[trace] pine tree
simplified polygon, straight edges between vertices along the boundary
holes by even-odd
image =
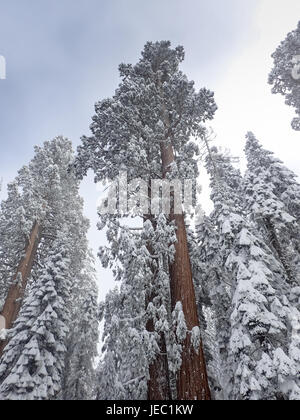
[[[70,332],[67,345],[66,366],[64,377],[63,392],[63,396],[64,400],[90,400],[95,399],[96,394],[95,387],[96,379],[94,365],[97,354],[97,344],[99,340],[98,303],[98,291],[95,279],[95,274],[93,256],[89,255],[79,276],[75,286],[72,291],[73,301],[71,308],[71,317]]]
[[[12,337],[7,346],[0,364],[0,400],[45,400],[54,399],[61,393],[64,364],[66,353],[66,343],[69,321],[68,302],[70,293],[69,264],[68,254],[64,243],[65,237],[59,237],[54,243],[46,264],[46,268],[42,270],[38,279],[33,286],[31,292],[25,300],[22,309],[13,329],[10,333]]]
[[[255,221],[265,241],[273,251],[275,256],[285,268],[290,284],[296,288],[299,287],[300,275],[299,266],[300,250],[300,186],[297,182],[295,174],[284,166],[281,161],[275,158],[272,153],[264,149],[255,137],[253,133],[248,133],[247,135],[246,150],[245,148],[248,164],[248,169],[246,175],[246,189],[247,193],[246,198],[248,209]]]
[[[213,393],[215,399],[226,399],[229,386],[230,374],[228,364],[228,346],[230,338],[230,322],[229,322],[231,302],[231,289],[230,284],[231,278],[230,274],[224,268],[223,256],[221,251],[215,211],[210,217],[206,216],[197,221],[195,232],[195,244],[192,256],[194,280],[198,286],[197,294],[202,308],[205,304],[206,309],[203,315],[204,319],[201,325],[206,325],[206,329],[202,332],[207,356],[209,377]]]
[[[297,28],[288,34],[285,40],[281,42],[281,43],[272,56],[274,60],[274,67],[269,76],[269,83],[273,85],[272,92],[276,94],[279,93],[285,96],[285,103],[290,106],[295,107],[297,116],[292,120],[292,127],[296,130],[300,130],[300,23],[299,21]]]
[[[175,239],[175,234],[172,228],[168,227],[164,216],[159,216],[156,231],[150,221],[146,222],[142,234],[138,236],[127,228],[123,227],[117,235],[116,227],[112,226],[113,234],[108,230],[108,236],[115,238],[111,249],[102,248],[101,258],[104,265],[108,264],[114,269],[117,280],[122,280],[120,287],[108,294],[104,307],[104,337],[103,358],[100,369],[100,379],[98,395],[100,399],[147,399],[149,394],[148,385],[150,368],[160,347],[162,336],[168,346],[168,365],[165,369],[175,372],[178,367],[180,357],[170,325],[171,321],[169,282],[168,270],[165,263],[174,252],[172,244],[168,242],[173,234],[173,243]],[[165,377],[160,378],[156,371],[162,388],[171,386]],[[146,294],[153,294],[152,289],[158,290],[157,297],[150,302]],[[149,329],[147,323],[151,321],[153,328]],[[148,252],[151,247],[153,255]]]
[[[79,147],[76,165],[78,176],[84,176],[90,167],[96,174],[95,181],[117,178],[120,167],[127,171],[128,182],[138,178],[148,182],[152,179],[196,178],[198,174],[197,162],[194,157],[198,152],[197,146],[190,140],[191,136],[200,137],[203,133],[203,121],[213,118],[216,107],[212,93],[204,88],[199,93],[195,92],[193,82],[189,82],[186,77],[178,68],[184,57],[184,52],[182,46],[172,50],[169,42],[147,43],[140,60],[135,66],[122,64],[120,70],[122,81],[113,98],[104,100],[96,104],[96,111],[91,128],[93,135],[82,139],[83,144]],[[182,346],[182,361],[177,377],[177,399],[209,399],[204,358],[202,356],[202,348],[195,350],[191,343],[191,333],[194,328],[199,328],[199,323],[190,262],[184,216],[171,214],[168,222],[176,225],[177,242],[175,244],[175,258],[170,264],[169,278],[171,294],[171,307],[172,311],[181,303],[188,331]],[[157,400],[169,397],[164,392],[169,388],[164,386],[164,390],[157,389],[157,376],[154,369],[150,369],[153,373],[150,378],[149,390],[158,390],[154,393]],[[157,358],[159,359],[166,344],[162,338]],[[150,300],[145,306],[151,305],[151,300],[160,299],[158,295],[149,293]],[[141,216],[147,222],[152,218],[144,212]],[[166,361],[157,360],[159,367],[167,366]],[[168,372],[164,371],[160,376],[167,378]],[[154,217],[154,230],[156,222]]]
[[[15,182],[8,185],[8,200],[1,202],[0,223],[0,305],[0,309],[2,309],[5,301],[6,296],[10,283],[7,279],[11,280],[15,274],[16,268],[20,261],[24,251],[24,247],[26,239],[29,235],[31,231],[26,231],[25,225],[24,210],[22,203],[22,198],[17,185]],[[30,228],[32,228],[33,222]]]
[[[35,155],[28,165],[23,167],[15,180],[8,188],[8,198],[2,205],[0,220],[1,247],[0,252],[1,271],[0,272],[4,293],[2,297],[3,303],[2,313],[6,319],[7,328],[10,329],[17,318],[34,264],[37,258],[37,254],[43,254],[43,248],[47,250],[52,239],[62,226],[68,217],[72,217],[71,209],[78,198],[78,182],[72,174],[68,173],[68,167],[72,163],[73,155],[71,143],[66,139],[59,137],[50,142],[46,142],[42,147],[35,147]],[[0,356],[3,350],[5,343],[0,347]],[[42,256],[38,256],[41,262]]]
[[[292,332],[292,321],[295,313],[286,296],[288,288],[287,278],[281,263],[275,259],[269,247],[264,243],[255,226],[249,221],[244,208],[245,197],[242,177],[239,172],[231,166],[230,158],[220,154],[213,148],[207,162],[207,169],[211,176],[212,198],[215,205],[214,218],[217,222],[223,266],[231,278],[229,288],[232,298],[230,309],[230,338],[227,350],[232,385],[229,391],[229,399],[268,399],[298,399],[299,385],[297,381],[298,361],[299,353],[295,349],[295,344]]]
[[[82,347],[82,340],[86,340],[86,351],[81,380],[87,382],[86,393],[81,396],[86,399],[91,394],[92,368],[97,338],[97,329],[95,317],[96,291],[92,273],[87,269],[88,253],[87,231],[89,224],[83,215],[83,202],[79,195],[79,183],[71,169],[74,158],[71,143],[66,139],[59,137],[35,149],[35,156],[28,165],[21,169],[14,183],[9,186],[8,198],[2,205],[0,218],[1,249],[1,280],[6,286],[4,297],[6,307],[15,306],[14,302],[10,301],[11,291],[16,290],[18,309],[22,308],[20,317],[18,311],[14,311],[14,318],[9,326],[7,346],[3,345],[4,353],[0,361],[1,376],[0,381],[2,399],[34,399],[62,399],[65,393],[71,393],[69,386],[76,375],[73,369],[78,363],[78,357]],[[40,353],[38,364],[33,366],[30,374],[36,376],[36,385],[45,374],[49,376],[49,388],[38,385],[35,390],[30,389],[34,382],[26,382],[28,367],[32,362],[30,342],[35,349],[42,348],[39,339],[39,332],[30,328],[35,323],[47,323],[47,310],[43,306],[44,301],[48,301],[55,306],[53,312],[49,312],[49,328],[61,326],[61,330],[55,330],[62,342],[59,348],[50,345],[54,335],[46,332],[45,343],[49,340],[49,345],[57,360],[57,369],[47,369],[47,374],[42,366],[48,366],[47,351]],[[30,238],[32,226],[38,225],[40,234],[38,243],[26,268],[26,276],[20,279],[19,268],[24,262],[24,248],[34,245]],[[79,323],[83,329],[79,341],[78,349],[74,349],[74,336],[66,332],[78,331]],[[62,303],[65,316],[61,314],[59,326],[56,320],[56,310]],[[63,272],[55,272],[50,257],[57,258],[57,263]],[[69,363],[73,368],[66,369],[65,358]],[[14,279],[23,280],[20,288]],[[26,350],[28,358],[22,359],[21,355]],[[10,273],[14,282],[7,283]],[[59,294],[60,287],[64,288],[63,296]],[[18,384],[21,376],[24,380],[23,385]],[[91,321],[90,326],[86,323],[87,319]],[[66,298],[67,289],[71,291]],[[46,310],[43,315],[39,310]],[[87,312],[82,314],[83,307]],[[56,359],[52,360],[56,367]],[[43,373],[39,373],[39,365]],[[43,295],[38,288],[43,289]],[[27,297],[23,303],[23,296]],[[65,252],[66,257],[60,253]]]

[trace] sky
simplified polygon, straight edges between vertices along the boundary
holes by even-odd
[[[271,87],[267,82],[268,74],[272,67],[271,54],[291,30],[295,29],[300,18],[300,0],[55,0],[0,0],[0,55],[5,56],[7,68],[6,80],[0,80],[0,177],[5,185],[14,178],[18,169],[33,157],[33,146],[60,135],[70,138],[76,149],[82,135],[88,135],[95,102],[106,97],[112,96],[119,82],[118,66],[121,62],[136,63],[146,41],[170,40],[173,46],[183,45],[186,52],[186,59],[182,67],[188,78],[194,80],[197,88],[206,87],[214,91],[218,109],[215,120],[210,124],[216,136],[215,143],[225,149],[230,149],[233,155],[242,157],[246,132],[252,130],[265,147],[271,150],[300,176],[300,134],[291,129],[290,122],[294,115],[293,109],[286,106],[283,97],[271,94]],[[85,214],[91,219],[90,243],[96,255],[99,246],[105,242],[104,234],[97,231],[96,205],[99,194],[91,175],[82,182],[81,193],[85,200]],[[102,270],[98,262],[100,295],[102,299],[112,285],[112,273]],[[207,179],[203,175],[203,205],[209,210]],[[0,194],[0,199],[5,197],[5,189]],[[245,162],[241,157],[241,169]]]

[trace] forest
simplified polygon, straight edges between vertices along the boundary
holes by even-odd
[[[0,400],[100,400],[104,401],[169,400],[300,400],[300,184],[296,174],[284,165],[279,156],[263,147],[264,139],[257,138],[254,127],[245,127],[244,150],[247,167],[245,171],[238,168],[231,153],[217,147],[208,126],[218,111],[214,92],[206,88],[196,89],[195,85],[181,69],[186,55],[183,46],[172,46],[170,41],[146,42],[137,64],[119,64],[119,83],[112,97],[101,99],[96,103],[89,135],[83,136],[76,151],[68,138],[60,136],[35,147],[32,159],[24,164],[7,187],[7,196],[1,201],[0,216]],[[283,95],[286,105],[296,111],[293,120],[285,122],[300,132],[300,21],[272,54],[273,67],[266,80],[272,93]],[[95,183],[106,185],[106,196],[98,210],[98,229],[106,235],[106,243],[99,241],[98,256],[91,249],[87,235],[90,223],[84,214],[84,203],[79,191],[81,183],[92,171]],[[99,299],[96,259],[114,274],[115,285],[103,301]],[[203,173],[200,162],[210,179],[210,195],[213,209],[209,214],[202,209],[199,194]],[[126,174],[126,185],[114,182],[121,174]],[[152,180],[161,182],[155,191]]]

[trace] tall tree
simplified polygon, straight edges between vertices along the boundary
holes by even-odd
[[[246,152],[248,167],[245,179],[246,191],[246,200],[248,209],[255,221],[265,241],[273,250],[276,257],[284,267],[288,276],[291,285],[295,286],[299,286],[300,272],[300,244],[299,240],[300,236],[300,186],[297,182],[297,178],[295,174],[284,166],[280,160],[274,157],[272,152],[264,149],[255,137],[253,133],[247,133]]]
[[[66,342],[69,320],[68,303],[71,283],[68,270],[69,262],[67,250],[64,242],[65,238],[57,238],[54,243],[45,267],[41,272],[38,279],[34,284],[31,291],[23,304],[22,309],[12,332],[12,337],[7,346],[0,364],[0,400],[47,400],[57,398],[62,390],[62,379],[66,354]]]
[[[232,298],[230,309],[230,338],[227,350],[228,356],[227,364],[231,371],[231,387],[229,391],[229,399],[297,399],[299,395],[299,386],[297,376],[299,352],[296,351],[292,324],[295,313],[286,296],[289,288],[287,275],[280,261],[276,260],[270,248],[265,244],[256,227],[249,220],[244,208],[245,197],[243,180],[239,172],[231,165],[230,158],[222,155],[216,149],[212,149],[211,155],[208,159],[207,168],[211,176],[212,198],[215,204],[215,218],[217,222],[220,240],[220,250],[222,254],[223,266],[231,279],[229,286]]]
[[[285,96],[286,104],[295,108],[297,116],[292,120],[292,127],[296,130],[300,131],[300,23],[299,21],[297,28],[293,31],[289,33],[284,41],[283,40],[271,57],[274,59],[274,66],[269,76],[269,83],[273,85],[272,92],[276,94],[279,93]]]
[[[179,69],[179,64],[184,60],[184,52],[182,46],[172,50],[168,41],[153,43],[147,43],[140,60],[135,66],[121,64],[120,71],[122,81],[113,98],[104,100],[96,104],[96,111],[91,128],[93,135],[82,139],[83,144],[79,147],[76,167],[79,176],[84,176],[91,167],[96,175],[96,181],[116,178],[121,167],[127,171],[128,181],[138,178],[148,182],[152,179],[196,178],[198,173],[195,155],[198,151],[197,146],[190,140],[192,135],[198,138],[203,134],[203,121],[213,118],[216,107],[212,93],[205,89],[195,92],[194,86]],[[182,363],[177,376],[177,399],[209,399],[209,394],[202,348],[194,349],[191,342],[191,333],[194,328],[199,328],[199,323],[188,248],[184,217],[171,211],[168,223],[175,223],[177,239],[175,246],[176,251],[174,260],[170,261],[169,272],[172,311],[181,303],[188,331],[182,346]],[[150,383],[157,380],[153,373]],[[151,219],[149,214],[146,221]],[[162,399],[167,397],[161,394]]]
[[[142,234],[138,235],[123,226],[118,232],[113,224],[108,232],[108,236],[114,238],[110,248],[101,248],[101,258],[104,265],[108,264],[115,272],[117,280],[122,280],[120,287],[108,294],[103,310],[104,322],[104,333],[103,360],[100,367],[100,376],[98,396],[101,399],[145,399],[149,398],[149,381],[153,364],[157,360],[157,356],[163,337],[166,344],[165,353],[168,345],[168,357],[159,360],[166,360],[167,366],[163,366],[162,371],[156,371],[158,387],[161,393],[170,398],[171,394],[168,371],[176,372],[180,357],[179,350],[172,329],[172,317],[170,313],[170,300],[168,268],[167,260],[175,253],[169,241],[173,235],[173,243],[176,237],[173,228],[167,225],[165,217],[161,215],[157,221],[157,226],[155,231],[150,221],[146,222]],[[147,294],[153,295],[153,289],[158,292],[155,298],[150,302]],[[147,325],[151,321],[152,329]],[[148,253],[151,248],[154,254]],[[158,393],[158,389],[150,391]]]
[[[29,164],[20,170],[16,179],[8,188],[8,199],[2,203],[0,219],[1,248],[0,252],[1,272],[1,281],[4,285],[3,304],[2,313],[6,319],[6,325],[9,330],[17,318],[32,270],[38,252],[42,253],[44,248],[48,246],[51,239],[71,214],[63,210],[69,208],[76,198],[74,194],[74,189],[78,188],[78,183],[74,176],[70,175],[67,170],[72,161],[72,150],[71,143],[66,139],[59,137],[50,142],[46,142],[43,147],[36,147],[34,157]],[[0,355],[4,346],[2,343]]]

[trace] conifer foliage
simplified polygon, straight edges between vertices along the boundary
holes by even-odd
[[[49,257],[45,263],[45,268],[41,271],[28,296],[25,300],[20,314],[12,332],[12,337],[7,346],[0,367],[0,379],[1,383],[0,392],[1,399],[24,399],[28,400],[51,399],[57,397],[61,391],[61,384],[66,354],[66,339],[69,331],[68,326],[70,321],[69,317],[68,304],[71,284],[68,271],[69,260],[67,251],[64,244],[64,238],[59,238],[53,243],[53,248],[49,253]]]
[[[196,92],[194,86],[178,68],[184,57],[183,47],[172,49],[169,42],[146,43],[140,61],[135,66],[122,64],[119,69],[122,81],[112,98],[104,100],[96,104],[91,137],[83,137],[82,144],[79,148],[76,168],[79,176],[84,176],[91,167],[95,173],[97,182],[117,178],[120,168],[127,172],[128,182],[138,178],[148,182],[155,179],[195,179],[198,174],[196,155],[200,153],[197,146],[190,137],[200,138],[203,134],[203,123],[212,118],[216,110],[213,93],[205,89]],[[210,399],[206,370],[200,338],[198,342],[199,348],[193,348],[191,337],[194,331],[199,330],[199,322],[188,247],[184,216],[171,214],[167,218],[167,227],[175,226],[176,237],[174,258],[161,263],[164,271],[162,276],[155,266],[152,277],[158,284],[168,278],[170,292],[169,301],[171,306],[162,312],[179,314],[181,324],[186,323],[186,327],[177,339],[177,343],[181,348],[181,361],[178,369],[176,394],[179,399]],[[150,370],[149,387],[149,399],[169,399],[171,385],[158,383],[156,373],[158,368],[164,370],[162,377],[168,378],[168,361],[160,356],[165,354],[168,346],[165,330],[165,321],[163,317],[158,323],[148,319],[148,331],[156,340],[157,348],[156,357]],[[163,299],[157,292],[161,286],[145,291],[146,300],[139,303],[148,307],[147,312]],[[154,230],[158,221],[157,214],[152,219],[149,210],[139,215],[145,221],[144,230],[148,228],[150,221]],[[164,257],[161,251],[152,258],[159,260]],[[147,244],[146,248],[152,256],[154,251]],[[166,242],[167,246],[172,244],[172,236]],[[171,319],[169,316],[169,331]]]
[[[84,136],[75,157],[69,139],[58,137],[35,149],[34,158],[19,171],[14,181],[7,186],[7,198],[0,203],[0,400],[206,400],[215,399],[238,400],[300,400],[300,185],[296,175],[260,143],[251,131],[246,136],[247,169],[243,175],[235,166],[232,158],[215,147],[209,148],[205,123],[213,118],[217,109],[212,92],[204,88],[198,92],[179,68],[185,57],[183,47],[171,48],[170,41],[147,42],[137,65],[120,64],[121,82],[113,97],[97,102],[89,137]],[[103,267],[112,271],[117,285],[99,305],[95,261],[87,239],[89,223],[83,214],[83,201],[79,194],[80,180],[92,169],[96,180],[110,186],[109,193],[100,207],[98,228],[106,232],[107,244],[100,247],[98,255]],[[289,34],[273,55],[274,67],[269,77],[274,92],[285,96],[287,104],[295,108],[297,116],[292,123],[294,130],[300,130],[300,22],[297,29]],[[188,207],[182,197],[176,197],[175,181],[193,180],[192,191],[195,205],[200,151],[199,145],[207,149],[205,167],[209,176],[213,211],[209,214],[201,214],[195,222],[187,214]],[[166,187],[170,186],[167,199],[157,206]],[[103,336],[99,338],[99,322],[102,322]],[[156,194],[153,181],[160,183]],[[170,207],[166,212],[165,201],[169,201]]]
[[[252,132],[247,134],[247,139],[245,151],[247,158],[247,172],[245,178],[247,197],[248,212],[255,221],[258,228],[263,236],[265,241],[273,251],[276,257],[284,267],[291,285],[299,285],[299,240],[300,236],[299,225],[299,218],[300,186],[297,182],[295,174],[284,166],[280,160],[274,157],[273,153],[263,148]]]
[[[289,273],[270,242],[266,240],[260,227],[261,218],[256,218],[253,207],[249,210],[249,204],[258,205],[262,202],[267,210],[275,214],[274,209],[266,199],[260,200],[251,193],[255,191],[264,192],[272,184],[262,177],[258,177],[262,183],[259,189],[248,173],[245,180],[232,165],[229,158],[212,149],[210,156],[207,160],[207,168],[211,177],[212,197],[215,207],[211,216],[219,239],[219,251],[213,259],[221,264],[221,275],[210,274],[211,298],[216,318],[217,337],[219,335],[219,352],[223,369],[226,375],[222,378],[226,399],[267,399],[299,399],[299,383],[297,377],[299,369],[299,345],[294,324],[299,324],[299,313],[289,299],[292,288],[289,282]],[[257,168],[262,168],[262,162],[253,158]],[[247,147],[254,136],[248,135]],[[250,178],[252,183],[250,188]]]
[[[93,363],[98,333],[97,320],[97,301],[94,280],[84,267],[88,257],[88,245],[86,236],[89,222],[83,217],[83,204],[78,192],[79,184],[70,168],[74,158],[71,143],[66,139],[59,137],[35,149],[35,155],[29,164],[21,169],[14,183],[9,186],[7,200],[2,203],[1,214],[1,282],[4,286],[3,300],[5,309],[11,307],[15,318],[12,325],[8,325],[7,340],[1,345],[4,350],[0,363],[0,399],[36,400],[43,399],[60,399],[70,391],[69,387],[78,371],[66,370],[66,359],[71,366],[76,364],[77,353],[71,348],[71,327],[76,328],[83,315],[76,306],[80,298],[85,299],[80,309],[90,311],[84,315],[90,322],[76,339],[79,347],[86,345],[87,349],[82,356],[82,367]],[[30,264],[26,264],[25,278],[23,272],[18,272],[27,254],[27,249],[31,242],[32,226],[39,225],[38,241],[30,257]],[[88,380],[90,372],[82,371],[82,380]],[[91,328],[93,340],[86,340]],[[89,390],[83,397],[92,397]],[[85,281],[85,294],[81,293]],[[89,295],[94,296],[89,303]],[[75,313],[77,317],[75,322],[73,318]]]
[[[292,120],[292,127],[296,130],[300,131],[300,23],[299,21],[297,28],[288,34],[285,40],[281,42],[281,43],[272,56],[274,60],[274,66],[269,76],[269,82],[273,87],[272,92],[276,94],[279,93],[285,96],[285,102],[286,104],[295,108],[297,116]]]
[[[63,388],[63,398],[66,400],[90,400],[95,398],[95,374],[94,363],[98,355],[97,346],[99,338],[98,329],[98,319],[99,315],[98,306],[98,293],[93,255],[89,252],[83,262],[83,268],[78,276],[71,293],[72,298],[70,332],[67,343],[67,351],[65,359],[65,368]]]

